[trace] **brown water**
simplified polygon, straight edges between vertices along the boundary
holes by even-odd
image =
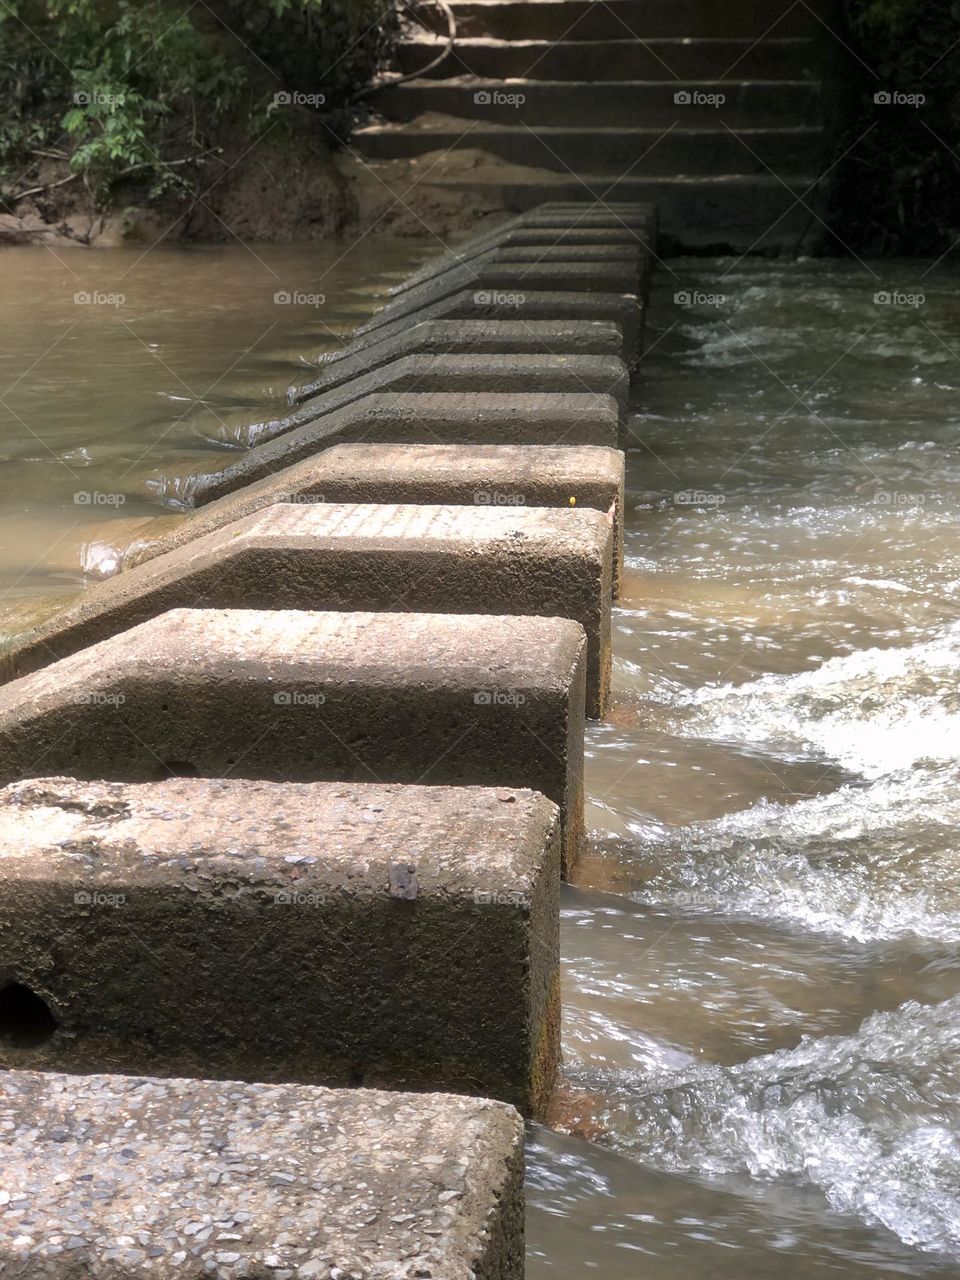
[[[283,410],[289,386],[308,377],[312,355],[333,348],[374,310],[388,288],[439,249],[436,241],[366,239],[356,244],[270,245],[106,250],[6,248],[0,258],[0,636],[21,628],[28,617],[74,595],[83,586],[82,566],[109,568],[113,523],[159,514],[164,476],[223,464],[233,432],[268,409]]]
[[[563,1134],[535,1126],[528,1150],[530,1280],[677,1278],[946,1276],[960,1273],[960,884],[954,834],[960,814],[960,461],[960,311],[956,273],[903,263],[868,269],[831,263],[753,264],[676,262],[658,285],[629,459],[628,573],[617,617],[614,697],[610,717],[587,734],[590,849],[563,900],[565,1078],[556,1114]],[[258,250],[272,275],[240,249],[70,256],[67,268],[34,251],[4,254],[3,447],[0,582],[13,627],[27,610],[76,591],[83,544],[111,545],[109,521],[153,513],[171,479],[223,461],[224,442],[308,375],[309,359],[367,314],[384,288],[432,251],[432,245],[378,245],[361,259],[309,249]],[[273,304],[278,288],[327,294],[323,308]],[[876,304],[873,294],[893,287],[926,294],[923,306]],[[123,307],[71,302],[79,288],[125,292]],[[725,296],[721,305],[677,306],[678,289]],[[74,502],[77,491],[125,498],[116,505]]]
[[[960,307],[957,270],[878,263],[879,280],[859,266],[682,261],[660,279],[629,458],[628,577],[617,617],[614,699],[609,722],[588,730],[588,818],[594,845],[563,901],[566,1088],[557,1109],[560,1124],[595,1141],[536,1130],[530,1153],[530,1277],[694,1277],[923,1276],[960,1274],[960,878],[955,832],[960,813]],[[922,306],[875,303],[874,294],[893,289],[926,295]],[[722,304],[676,305],[679,291],[725,296]]]

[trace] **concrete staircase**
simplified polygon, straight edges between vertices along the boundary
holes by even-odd
[[[458,33],[453,51],[427,75],[415,76],[445,48],[447,21],[438,6],[425,2],[399,42],[398,70],[415,78],[381,87],[373,102],[382,118],[354,134],[356,150],[370,160],[400,160],[469,147],[492,158],[474,169],[438,164],[429,181],[478,191],[499,187],[504,207],[519,212],[546,200],[652,201],[659,205],[666,247],[780,248],[794,245],[817,222],[810,209],[819,210],[824,131],[818,40],[825,30],[810,7],[783,0],[459,0],[451,0]]]

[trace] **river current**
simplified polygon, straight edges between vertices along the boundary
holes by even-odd
[[[600,1275],[616,1280],[949,1276],[960,1272],[960,867],[953,843],[960,810],[960,458],[960,310],[956,269],[912,264],[671,259],[658,274],[628,453],[627,572],[615,620],[615,669],[610,716],[587,731],[589,848],[563,898],[564,1071],[551,1126],[532,1126],[529,1150],[529,1276],[534,1280]],[[274,279],[238,248],[130,256],[71,254],[68,272],[35,250],[5,252],[3,376],[0,628],[9,634],[79,590],[87,573],[110,573],[128,521],[175,510],[181,480],[242,443],[245,426],[284,407],[289,386],[307,377],[306,353],[328,349],[370,312],[386,288],[434,251],[429,243],[371,247],[362,264],[316,248],[263,250]],[[73,303],[75,291],[127,294],[124,305]],[[324,304],[273,302],[276,290],[325,295]],[[123,501],[76,501],[76,493],[122,495]]]

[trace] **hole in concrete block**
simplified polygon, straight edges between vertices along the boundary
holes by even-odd
[[[0,990],[0,1042],[16,1048],[30,1048],[39,1046],[49,1040],[57,1029],[57,1021],[47,1003],[26,985],[14,981]]]

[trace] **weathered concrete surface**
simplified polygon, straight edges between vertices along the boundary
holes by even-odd
[[[368,396],[415,391],[420,393],[497,394],[565,393],[610,395],[617,401],[621,414],[625,418],[629,395],[629,370],[618,356],[588,355],[509,355],[411,355],[385,364],[368,374],[350,379],[338,387],[313,396],[281,418],[252,423],[236,431],[231,438],[247,448],[262,444],[346,407]]]
[[[154,1074],[442,1089],[492,1096],[537,1113],[547,1101],[559,1053],[559,816],[556,806],[531,790],[177,779],[148,785],[42,778],[0,789],[0,974],[14,977],[47,1003],[59,1024],[50,1038],[30,1045],[28,1028],[5,1017],[0,995],[0,1065],[7,1068],[141,1071]]]
[[[566,355],[623,357],[624,337],[620,327],[605,321],[463,321],[427,321],[410,326],[405,333],[390,337],[369,347],[361,354],[348,354],[343,359],[321,361],[322,374],[297,390],[295,398],[298,402],[341,385],[409,355]]]
[[[560,265],[575,264],[631,264],[633,271],[633,287],[637,288],[646,275],[648,257],[636,239],[633,243],[622,243],[610,245],[594,244],[565,244],[561,241],[555,244],[525,245],[519,244],[484,247],[474,256],[462,257],[457,261],[438,262],[433,273],[410,280],[390,291],[393,297],[398,298],[439,279],[450,271],[462,267],[480,273],[488,269],[516,268],[521,288],[523,281],[523,274],[527,267],[538,264]],[[558,228],[554,236],[562,234]]]
[[[634,264],[600,263],[543,263],[522,264],[489,264],[475,268],[470,263],[415,287],[390,302],[357,331],[361,334],[371,332],[393,321],[416,314],[432,304],[468,289],[473,291],[481,304],[486,298],[503,299],[500,304],[503,314],[522,305],[526,292],[544,290],[556,292],[633,294],[637,293],[637,269]]]
[[[4,679],[24,675],[174,608],[324,609],[566,617],[581,623],[587,635],[587,715],[601,718],[609,692],[612,530],[604,514],[587,509],[381,504],[297,504],[273,505],[88,589],[81,597],[17,640],[0,665]]]
[[[184,1280],[276,1277],[280,1280],[328,1280],[332,1276],[362,1276],[367,1280],[411,1280],[422,1275],[452,1280],[521,1280],[523,1273],[523,1131],[518,1113],[501,1103],[436,1094],[425,1095],[99,1075],[82,1077],[18,1071],[0,1075],[0,1182],[4,1206],[0,1221],[0,1273],[32,1280]]]
[[[413,283],[421,283],[435,274],[460,263],[471,262],[492,248],[568,246],[622,245],[632,250],[644,242],[642,235],[631,228],[623,226],[605,227],[581,227],[570,224],[553,227],[529,227],[515,226],[469,239],[457,248],[429,261],[390,291],[395,294],[404,291]]]
[[[563,445],[617,447],[620,434],[619,404],[610,396],[581,394],[512,394],[398,393],[368,397],[251,450],[219,472],[189,476],[180,497],[190,505],[202,505],[336,445],[344,443],[530,445],[558,447]]]
[[[352,502],[450,504],[541,507],[588,508],[604,512],[613,523],[613,587],[616,596],[623,565],[623,529],[624,457],[618,449],[594,447],[566,447],[455,445],[352,444],[336,446],[205,505],[172,526],[169,516],[129,524],[129,543],[117,552],[118,568],[126,570],[262,509],[279,502]]]
[[[463,289],[435,303],[422,307],[413,319],[406,317],[383,323],[371,332],[355,334],[343,350],[327,354],[322,363],[332,363],[370,349],[386,339],[399,337],[409,332],[411,324],[431,320],[471,319],[475,320],[576,321],[599,320],[618,324],[624,335],[623,359],[631,369],[635,368],[642,350],[643,303],[635,293],[586,293],[571,291],[524,290],[522,294],[506,294],[514,301],[506,302],[502,293],[495,291],[479,292],[473,289]]]
[[[580,845],[583,820],[583,753],[586,641],[582,626],[566,619],[462,615],[177,609],[0,688],[0,782],[18,781],[44,771],[123,781],[151,781],[175,775],[295,781],[359,781],[528,787],[560,805],[567,866],[572,864]]]

